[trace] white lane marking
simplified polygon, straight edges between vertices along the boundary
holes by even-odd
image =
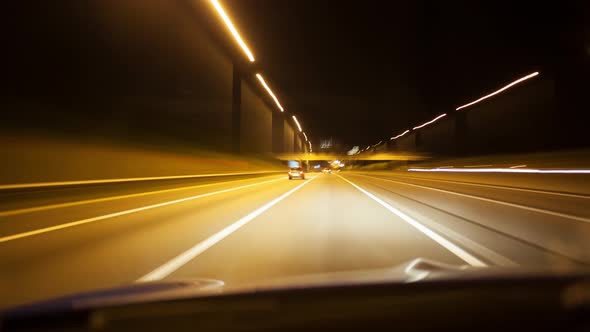
[[[69,207],[87,204],[97,203],[115,200],[145,196],[166,193],[207,187],[225,184],[229,184],[251,180],[253,179],[241,179],[243,180],[238,180],[218,182],[198,185],[167,189],[145,192],[124,195],[114,196],[85,200],[53,204],[12,210],[0,211],[0,217],[43,211],[52,209]]]
[[[418,172],[445,172],[468,173],[519,173],[542,174],[590,174],[590,169],[537,169],[515,168],[481,168],[477,169],[455,168],[447,168],[450,166],[445,166],[437,168],[411,168],[407,171]]]
[[[189,249],[170,260],[137,280],[139,282],[153,281],[163,279],[189,262],[199,255],[219,242],[251,221],[276,204],[292,194],[314,179],[316,178],[313,177],[308,180],[252,212],[245,216],[218,232],[203,241],[198,243]]]
[[[483,267],[488,265],[456,245],[407,215],[369,192],[343,177],[339,176],[341,178],[369,197],[394,214],[429,237],[436,242],[472,266]]]
[[[481,257],[485,257],[496,265],[503,266],[518,266],[519,264],[490,249],[451,229],[421,214],[420,213],[419,219],[428,224],[432,228],[448,238],[453,240],[468,249],[479,254]]]
[[[63,229],[86,224],[97,221],[121,216],[156,208],[184,202],[192,200],[215,195],[251,187],[267,183],[278,181],[284,179],[274,179],[236,187],[213,192],[198,195],[171,201],[155,204],[133,209],[118,212],[100,216],[85,219],[40,229],[35,230],[2,237],[0,237],[0,243],[2,243],[27,237]]]
[[[103,184],[125,182],[127,182],[161,180],[187,179],[190,178],[217,177],[229,176],[250,175],[276,173],[280,173],[280,171],[258,171],[256,172],[221,173],[209,174],[186,175],[172,176],[150,177],[131,178],[111,179],[89,180],[73,181],[51,182],[29,183],[0,185],[0,190],[13,189],[21,189],[34,188],[58,186],[80,185],[95,184]]]
[[[537,208],[527,206],[518,204],[476,196],[440,189],[419,185],[387,179],[383,178],[375,177],[358,174],[358,176],[363,176],[380,180],[385,181],[401,184],[403,185],[421,188],[433,191],[441,192],[459,196],[483,201],[518,208],[525,210],[541,213],[584,222],[590,222],[590,219],[573,215],[558,212]]]
[[[585,199],[590,199],[590,196],[586,195],[578,194],[567,193],[548,191],[541,190],[520,188],[497,185],[484,184],[468,182],[448,180],[434,179],[418,177],[408,177],[414,180],[421,180],[435,182],[449,183],[454,184],[458,184],[470,186],[483,187],[507,190],[526,192],[536,193],[541,194],[561,196]],[[396,176],[395,174],[391,174],[391,176]],[[368,177],[372,176],[364,175]]]

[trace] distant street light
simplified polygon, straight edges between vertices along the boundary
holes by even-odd
[[[280,110],[282,112],[284,112],[284,110],[280,103],[279,103],[278,99],[271,90],[268,86],[265,81],[261,75],[257,73],[256,76],[260,82],[269,94],[273,99]]]
[[[254,62],[255,60],[253,55],[243,40],[235,27],[221,5],[218,0],[210,0],[210,1],[217,11],[232,34],[234,38],[247,56],[250,62]]]

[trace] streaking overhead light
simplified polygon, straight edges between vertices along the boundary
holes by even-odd
[[[590,169],[539,169],[517,168],[479,168],[481,169],[473,168],[433,168],[429,169],[417,168],[411,168],[407,171],[420,172],[445,172],[468,173],[521,173],[544,174],[590,174]]]
[[[438,116],[432,120],[425,123],[421,125],[414,127],[413,130],[419,129],[423,127],[433,123],[442,118],[446,116],[446,113]]]
[[[261,75],[257,73],[256,76],[266,90],[273,99],[279,108],[281,112],[284,112],[284,110],[277,98],[268,86],[265,81]]]
[[[300,132],[302,132],[302,128],[297,119],[296,116],[293,115],[292,117],[298,128]]]
[[[390,140],[394,140],[401,137],[410,132],[410,130],[407,130],[402,133],[396,136],[390,138]]]
[[[218,0],[209,0],[213,5],[217,11],[232,34],[234,38],[247,56],[250,62],[254,62],[255,60],[253,55],[245,43],[242,39],[239,33],[233,24],[221,5]]]
[[[307,134],[306,136],[305,132],[302,132],[303,135],[306,141],[308,141]]]
[[[521,82],[536,76],[539,75],[539,72],[535,72],[531,74],[530,74],[519,79],[493,92],[474,101],[464,105],[458,107],[454,110],[459,110],[467,107],[477,103],[481,101],[491,97]]]

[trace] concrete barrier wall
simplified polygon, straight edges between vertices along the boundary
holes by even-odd
[[[284,120],[283,144],[283,149],[285,153],[295,152],[294,142],[294,138],[295,132],[291,124],[286,120]]]
[[[12,22],[8,51],[2,53],[6,69],[2,74],[8,88],[0,91],[1,131],[54,136],[80,141],[97,138],[134,144],[169,144],[219,151],[232,151],[232,88],[234,64],[244,63],[245,59],[207,1],[179,1],[157,0],[147,2],[139,1],[65,0],[58,3],[36,3],[34,10],[23,3],[9,7],[17,19]],[[242,147],[247,152],[271,152],[271,110],[263,101],[267,94],[244,85],[242,96]]]
[[[298,136],[300,135],[296,135],[296,151],[298,152],[302,152],[304,151],[303,144],[303,140]]]
[[[395,140],[395,146],[396,150],[401,151],[412,151],[412,152],[416,151],[416,134],[415,132],[411,132]]]
[[[181,2],[153,1],[146,3],[127,1],[95,1],[62,1],[58,4],[35,4],[37,10],[32,10],[24,5],[16,7],[14,14],[20,19],[14,26],[14,36],[19,39],[8,56],[12,65],[5,78],[11,81],[11,89],[2,91],[3,128],[20,131],[45,132],[82,139],[86,137],[106,137],[120,140],[145,143],[165,140],[229,150],[231,134],[232,58],[211,38],[208,31],[195,18],[194,9]]]
[[[420,134],[416,151],[423,152],[454,153],[456,148],[455,132],[456,128],[456,122],[453,117],[445,118],[430,125],[427,130],[422,130],[418,133]],[[417,133],[413,135],[419,134]]]
[[[177,145],[164,147],[137,145],[126,145],[119,142],[97,141],[75,142],[71,140],[49,139],[40,140],[34,137],[5,136],[0,132],[0,154],[2,158],[2,165],[0,169],[0,185],[27,183],[109,179],[152,177],[205,174],[283,170],[280,162],[269,158],[264,158],[187,149],[179,149]]]
[[[0,90],[0,150],[4,166],[0,168],[0,184],[13,183],[179,175],[225,172],[255,171],[282,168],[279,162],[261,154],[271,152],[274,137],[278,152],[293,152],[293,128],[274,107],[266,92],[261,89],[243,55],[207,0],[158,0],[142,1],[64,0],[59,2],[15,3],[5,9],[5,13],[16,18],[9,21],[7,45],[2,54],[4,88]],[[246,154],[235,155],[234,132],[240,133],[239,149]],[[235,109],[240,109],[239,132],[233,124]],[[273,117],[278,131],[273,138]]]
[[[272,153],[272,111],[262,99],[253,90],[249,83],[242,81],[241,102],[241,152]]]
[[[557,106],[555,100],[555,87],[553,81],[547,78],[537,78],[537,79],[518,85],[503,93],[464,109],[457,111],[449,111],[444,119],[417,130],[411,132],[395,141],[395,148],[400,151],[414,151],[432,153],[442,155],[466,155],[511,152],[531,151],[556,148],[565,143],[561,141],[568,136],[563,134],[563,129],[556,120]]]
[[[551,80],[540,78],[512,89],[488,102],[479,104],[465,110],[465,131],[461,143],[466,153],[483,152],[513,152],[542,149],[554,145],[556,138],[554,134],[562,130],[555,121],[554,85]]]

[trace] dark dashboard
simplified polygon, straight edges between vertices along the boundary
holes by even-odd
[[[464,280],[408,283],[382,283],[378,284],[296,288],[280,290],[262,290],[236,294],[224,294],[195,298],[159,301],[40,313],[6,313],[0,331],[261,331],[389,330],[410,331],[432,330],[479,331],[521,330],[534,331],[590,331],[590,280],[585,277],[527,277],[523,278],[494,278],[468,281]]]

